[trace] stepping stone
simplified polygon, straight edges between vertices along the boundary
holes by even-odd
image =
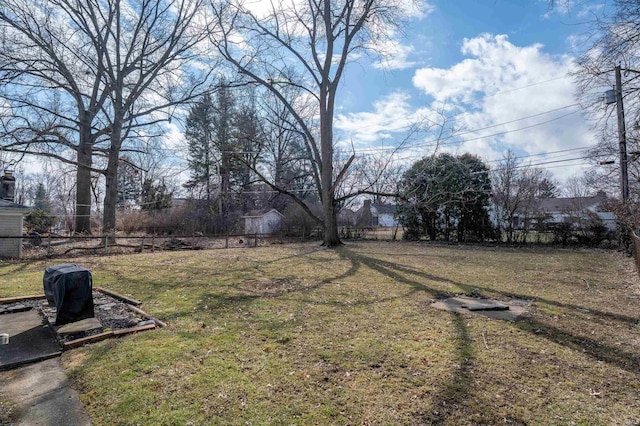
[[[16,305],[7,307],[0,307],[0,314],[8,314],[22,312],[27,311],[32,309],[32,307],[20,304]]]
[[[95,318],[88,318],[83,320],[72,323],[66,324],[59,328],[57,331],[60,334],[71,334],[76,333],[93,330],[100,328],[102,328],[102,324]]]
[[[116,303],[106,303],[101,305],[101,309],[106,310],[110,310],[116,306]]]

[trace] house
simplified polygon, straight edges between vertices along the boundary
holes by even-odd
[[[280,230],[285,216],[275,209],[266,209],[264,210],[259,210],[251,211],[242,217],[244,220],[245,230],[245,234],[271,234]]]
[[[30,211],[28,207],[13,202],[14,198],[15,179],[10,171],[5,171],[5,175],[0,178],[0,257],[20,258],[22,253],[22,238],[1,238],[4,237],[22,237],[23,233],[24,215]]]
[[[582,220],[586,220],[592,217],[598,217],[607,229],[612,232],[616,230],[616,216],[611,212],[606,211],[605,204],[607,200],[607,195],[601,191],[594,196],[586,197],[552,198],[540,199],[536,210],[548,216],[547,223],[570,223],[574,224],[578,223]]]
[[[394,227],[398,226],[398,223],[396,215],[396,207],[394,204],[372,203],[371,200],[365,200],[363,206],[359,209],[356,212],[358,219],[358,225],[368,227]]]
[[[355,226],[358,221],[358,214],[350,208],[344,207],[338,211],[337,216],[338,226]]]
[[[595,218],[599,218],[608,231],[614,232],[616,229],[616,217],[614,213],[606,211],[605,205],[607,200],[606,194],[601,191],[594,196],[588,197],[563,197],[538,199],[530,212],[514,216],[514,228],[519,229],[526,227],[527,217],[535,223],[539,218],[543,218],[545,224],[552,224],[567,223],[577,228],[581,227],[581,223],[585,223],[591,219]]]

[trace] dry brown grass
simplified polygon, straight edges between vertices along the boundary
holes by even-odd
[[[324,250],[311,243],[257,248],[79,258],[74,261],[93,270],[95,284],[144,300],[145,309],[171,324],[166,329],[96,344],[63,356],[95,425],[252,424],[634,424],[640,423],[640,332],[639,317],[640,285],[630,260],[612,252],[589,250],[530,249],[442,246],[424,244],[367,242],[348,245],[338,250]],[[446,294],[479,294],[505,301],[513,297],[532,299],[532,311],[516,322],[506,322],[473,315],[450,314],[429,307],[433,300]],[[0,290],[0,296],[37,292],[41,283],[44,263],[0,264],[0,276],[9,278]]]

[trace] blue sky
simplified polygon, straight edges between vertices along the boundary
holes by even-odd
[[[438,150],[458,153],[471,152],[479,155],[492,166],[508,148],[523,156],[534,155],[526,159],[551,171],[561,182],[594,166],[594,160],[569,160],[586,155],[580,150],[596,143],[596,135],[576,104],[574,81],[568,74],[573,68],[573,59],[585,47],[584,36],[594,30],[590,23],[595,13],[601,13],[605,2],[578,0],[556,0],[552,9],[545,0],[431,0],[424,5],[422,17],[411,20],[402,34],[395,34],[396,46],[383,67],[373,58],[362,58],[352,64],[341,87],[337,124],[345,149],[352,145],[362,152],[375,152],[376,148],[393,146],[400,140],[406,127],[417,120],[432,123],[431,134],[426,133],[399,154],[407,162],[433,152],[434,133],[443,122],[446,130]]]
[[[584,149],[596,143],[596,134],[576,103],[574,82],[568,73],[573,70],[574,57],[585,47],[584,35],[594,30],[589,24],[595,14],[601,14],[607,0],[556,0],[550,10],[548,0],[425,0],[419,12],[382,47],[388,53],[383,59],[366,56],[358,58],[350,64],[340,87],[335,126],[338,143],[347,152],[354,146],[359,155],[384,155],[403,138],[408,127],[415,123],[430,124],[430,130],[419,134],[395,156],[399,161],[408,164],[434,152],[435,135],[444,127],[437,150],[461,154],[467,152],[477,154],[491,167],[509,148],[526,160],[549,170],[560,182],[596,166],[596,160],[580,158],[586,155]],[[174,122],[166,139],[169,146],[183,146],[182,125]],[[185,165],[174,149],[173,165],[176,174],[185,175]]]

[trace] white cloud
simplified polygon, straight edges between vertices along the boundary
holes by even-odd
[[[373,63],[373,68],[392,70],[397,70],[406,69],[415,66],[416,62],[409,59],[415,48],[411,43],[405,43],[403,40],[403,28],[399,28],[380,22],[381,26],[381,33],[386,35],[382,38],[377,38],[368,44],[368,48],[377,52],[379,57],[377,61]],[[434,11],[435,7],[426,1],[400,0],[397,3],[390,6],[396,8],[399,15],[407,19],[415,19],[420,20],[424,18]]]
[[[412,110],[409,101],[409,95],[405,93],[396,92],[374,103],[372,112],[364,112],[344,114],[337,115],[335,121],[335,128],[344,132],[346,138],[353,142],[356,146],[369,143],[392,138],[394,134],[404,131],[415,121],[416,112]]]
[[[430,14],[435,10],[435,6],[428,1],[404,0],[400,0],[399,4],[399,8],[402,12],[405,15],[412,18],[422,19],[426,17]]]
[[[391,39],[382,43],[378,43],[375,47],[379,55],[379,60],[373,64],[374,68],[392,70],[406,69],[416,65],[414,61],[409,61],[409,56],[414,50],[413,44],[405,45],[398,40]]]
[[[433,98],[435,102],[448,104],[451,110],[457,112],[454,124],[458,129],[460,137],[457,144],[448,147],[452,150],[475,153],[488,160],[498,159],[507,148],[531,154],[588,146],[594,142],[589,125],[579,112],[574,96],[575,90],[572,79],[568,74],[573,68],[573,59],[568,56],[553,56],[544,52],[542,44],[535,44],[522,47],[512,44],[506,35],[481,34],[477,37],[463,40],[461,52],[468,57],[447,69],[423,68],[416,71],[413,80],[414,86]],[[567,167],[552,170],[561,179],[575,173],[576,169],[566,162]]]

